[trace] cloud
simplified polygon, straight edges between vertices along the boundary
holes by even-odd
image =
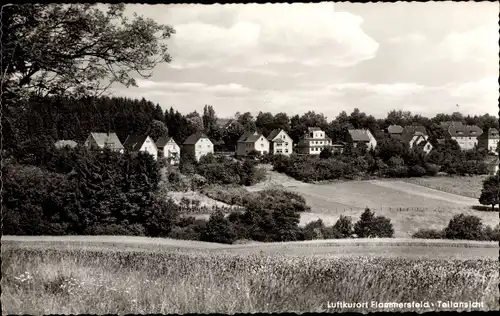
[[[454,62],[462,62],[466,61],[485,62],[489,63],[494,62],[498,63],[499,46],[498,45],[498,24],[493,24],[487,25],[463,32],[452,32],[446,36],[437,48],[437,56],[443,58],[447,58]]]
[[[397,36],[387,39],[388,42],[393,43],[398,43],[409,44],[407,43],[414,44],[421,44],[421,43],[426,41],[426,37],[423,34],[419,33],[410,33],[407,35]]]
[[[380,45],[364,32],[361,26],[363,19],[358,16],[345,12],[336,12],[332,3],[304,4],[281,4],[211,5],[208,11],[205,6],[171,6],[168,13],[173,19],[176,33],[172,38],[171,48],[174,67],[197,67],[208,64],[223,67],[239,67],[244,68],[261,65],[296,62],[306,65],[334,65],[342,67],[352,66],[364,60],[374,58]],[[220,23],[216,22],[215,16],[226,22]]]
[[[211,85],[197,82],[175,82],[169,81],[157,82],[149,80],[137,80],[138,89],[143,90],[150,90],[146,93],[161,95],[167,93],[195,93],[203,95],[209,93],[217,95],[225,96],[243,95],[253,91],[247,87],[235,83]]]

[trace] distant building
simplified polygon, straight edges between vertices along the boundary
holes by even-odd
[[[149,136],[145,135],[129,135],[124,143],[124,147],[129,151],[134,152],[145,152],[150,154],[156,160],[158,156],[158,151],[156,146],[153,140]]]
[[[88,137],[84,143],[84,146],[94,149],[99,149],[101,150],[105,148],[122,153],[124,152],[124,148],[117,135],[113,132],[104,133],[96,132],[92,132]]]
[[[465,125],[460,122],[458,123],[453,123],[449,125],[447,130],[452,139],[456,140],[462,150],[469,150],[474,149],[477,144],[478,146],[478,137],[483,133],[482,129],[475,125],[469,126],[471,125]]]
[[[72,140],[59,140],[54,143],[54,146],[59,149],[64,148],[73,148],[77,147],[78,143]]]
[[[293,141],[291,137],[282,129],[275,129],[268,135],[267,139],[270,143],[270,153],[275,154],[282,154],[287,156],[291,154],[293,150]]]
[[[245,132],[237,141],[237,145],[236,156],[246,156],[253,150],[257,150],[261,155],[269,153],[270,149],[270,144],[269,140],[260,133],[255,132],[253,133],[249,132]]]
[[[331,149],[333,153],[343,153],[344,149],[345,149],[346,143],[344,142],[335,142],[331,144]]]
[[[203,133],[195,133],[190,136],[186,139],[182,145],[182,150],[186,153],[192,154],[196,161],[199,161],[201,157],[206,155],[210,153],[214,154],[214,146],[210,139]]]
[[[179,163],[180,159],[180,147],[175,141],[172,137],[165,137],[163,136],[158,139],[156,143],[156,147],[158,148],[158,156],[161,157],[167,158],[170,162],[170,164],[175,165]]]
[[[368,149],[375,149],[377,145],[377,141],[376,140],[370,131],[371,130],[365,129],[349,129],[348,131],[353,142],[354,148],[355,146],[356,148],[359,143],[365,143]]]
[[[403,132],[403,127],[399,125],[389,125],[391,126],[387,127],[386,132],[390,137],[401,137]]]
[[[330,148],[332,144],[332,140],[328,137],[324,131],[317,127],[309,127],[306,134],[300,139],[297,148],[297,152],[302,154],[319,155],[324,148]]]
[[[490,153],[498,155],[497,151],[497,147],[500,141],[499,132],[497,129],[493,128],[489,128],[488,131],[482,134],[478,137],[478,146],[481,148],[485,148]]]

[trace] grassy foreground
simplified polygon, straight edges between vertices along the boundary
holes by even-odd
[[[476,301],[485,303],[482,310],[494,310],[499,308],[499,267],[497,259],[473,259],[469,260],[392,258],[376,257],[325,257],[281,255],[277,254],[206,251],[191,249],[177,250],[165,247],[162,251],[143,251],[107,249],[85,249],[74,247],[45,248],[24,246],[20,247],[11,244],[2,246],[2,298],[3,314],[60,314],[191,313],[315,312],[327,311],[327,302],[398,302]],[[376,311],[372,309],[361,308],[329,311]],[[429,310],[439,310],[435,306]]]

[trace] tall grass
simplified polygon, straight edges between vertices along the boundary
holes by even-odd
[[[484,301],[484,310],[499,309],[498,292],[499,267],[497,260],[412,260],[400,258],[327,258],[296,256],[171,251],[165,252],[106,251],[67,249],[69,250],[13,248],[2,248],[2,301],[4,314],[71,314],[90,313],[94,314],[119,313],[194,313],[317,312],[326,311],[327,301],[361,302],[365,301],[392,302],[431,301]]]

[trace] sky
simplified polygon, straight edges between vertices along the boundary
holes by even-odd
[[[323,113],[329,119],[334,119],[342,110],[350,114],[355,107],[378,118],[384,118],[391,109],[399,109],[430,117],[438,113],[488,114],[498,115],[499,40],[498,25],[499,5],[494,2],[459,2],[337,3],[200,5],[191,4],[163,5],[127,4],[127,16],[135,13],[175,27],[176,33],[167,42],[173,62],[158,65],[149,79],[137,79],[138,87],[114,87],[113,94],[135,98],[145,98],[161,105],[164,110],[171,107],[183,113],[195,111],[202,113],[205,104],[212,105],[219,117],[233,117],[236,112],[287,112],[290,116],[311,111]]]

